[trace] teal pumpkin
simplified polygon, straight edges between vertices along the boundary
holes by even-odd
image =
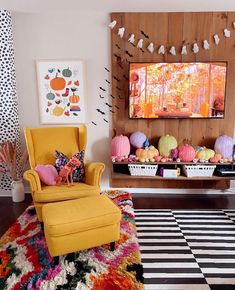
[[[55,98],[55,94],[51,92],[47,94],[46,97],[48,100],[54,100]]]
[[[71,77],[72,76],[72,72],[68,67],[67,69],[63,69],[62,74],[64,77]]]

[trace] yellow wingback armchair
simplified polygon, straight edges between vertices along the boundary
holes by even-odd
[[[55,186],[48,186],[41,184],[38,174],[34,169],[36,165],[55,164],[55,150],[62,152],[67,156],[70,157],[79,151],[86,149],[87,137],[87,131],[86,126],[82,125],[78,127],[58,127],[36,128],[32,129],[28,128],[24,129],[26,144],[29,156],[29,161],[31,169],[26,171],[24,174],[24,179],[28,181],[30,185],[33,199],[39,221],[42,222],[42,206],[47,203],[61,201],[69,200],[96,195],[100,194],[100,182],[102,173],[105,167],[104,163],[95,163],[85,164],[85,182],[78,182],[74,183],[74,186],[68,187],[67,184]]]

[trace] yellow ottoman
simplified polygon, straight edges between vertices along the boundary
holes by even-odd
[[[44,231],[50,255],[53,257],[58,256],[93,247],[117,241],[120,237],[120,228],[121,212],[118,206],[113,203],[107,196],[103,195],[85,198],[61,202],[45,204],[42,209],[42,214],[44,225]]]

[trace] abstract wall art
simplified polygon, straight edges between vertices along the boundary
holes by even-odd
[[[76,124],[85,123],[85,97],[84,93],[85,89],[84,78],[84,63],[80,60],[46,61],[42,61],[37,61],[37,73],[39,97],[40,117],[41,123],[46,124]]]

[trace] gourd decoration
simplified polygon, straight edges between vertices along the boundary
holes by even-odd
[[[49,100],[54,100],[55,98],[55,94],[51,92],[49,92],[48,94],[47,92],[46,98]]]
[[[127,136],[119,135],[113,138],[111,142],[111,154],[112,156],[121,157],[127,157],[130,153],[130,144],[129,140]]]
[[[66,84],[66,82],[64,78],[62,77],[58,77],[58,73],[57,72],[55,78],[54,78],[50,81],[50,85],[52,89],[56,91],[61,90],[63,90],[65,88]]]
[[[68,78],[72,76],[72,72],[68,67],[67,69],[63,69],[62,74],[64,77],[68,77]]]
[[[177,159],[178,157],[178,150],[179,149],[175,148],[171,150],[171,156],[173,159]]]
[[[182,162],[190,162],[195,158],[196,154],[196,153],[193,147],[187,144],[183,144],[178,147],[178,156]]]
[[[133,147],[137,148],[141,148],[143,147],[146,140],[147,139],[145,134],[142,132],[139,131],[132,133],[130,137],[130,143]]]
[[[215,142],[214,148],[216,152],[217,153],[222,155],[222,158],[230,158],[232,157],[234,142],[232,138],[226,135],[222,135],[217,138]]]
[[[158,146],[159,152],[162,157],[170,157],[171,155],[171,150],[177,147],[178,146],[177,141],[173,136],[167,134],[167,135],[161,137],[159,140]]]
[[[142,162],[148,161],[148,160],[153,162],[155,161],[154,157],[159,155],[159,153],[157,149],[153,146],[148,147],[150,148],[146,148],[144,149],[140,148],[136,150],[136,156],[137,160],[141,161]]]
[[[211,149],[209,149],[205,147],[201,147],[200,149],[198,148],[196,152],[196,158],[200,159],[201,160],[209,160],[215,156],[215,151]]]
[[[150,146],[150,143],[148,139],[146,139],[143,145],[144,147],[145,148]]]
[[[214,157],[213,157],[208,160],[212,163],[216,163],[220,162],[220,161],[222,158],[221,154],[215,154]]]

